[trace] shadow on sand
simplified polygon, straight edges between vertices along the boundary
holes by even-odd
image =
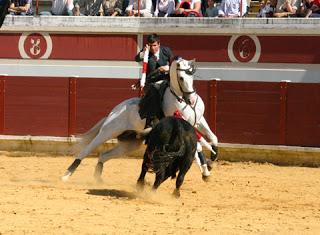
[[[108,196],[117,198],[121,198],[136,199],[137,197],[137,195],[135,193],[131,192],[127,192],[122,190],[110,189],[89,189],[87,193],[87,194],[101,196]]]

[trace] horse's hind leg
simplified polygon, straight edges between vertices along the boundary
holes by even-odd
[[[104,162],[105,162],[113,158],[115,158],[124,154],[125,153],[127,154],[136,150],[141,146],[142,142],[141,140],[134,140],[130,141],[119,141],[117,145],[112,149],[100,154],[99,159],[97,165],[95,169],[94,177],[95,177],[97,181],[101,181],[101,176]]]
[[[84,148],[69,167],[62,178],[63,181],[67,181],[69,178],[74,172],[80,164],[82,159],[89,155],[94,149],[103,143],[107,140],[113,138],[113,136],[119,134],[117,133],[108,132],[107,129],[101,129],[97,136]]]

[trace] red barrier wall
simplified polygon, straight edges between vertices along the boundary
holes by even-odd
[[[68,78],[48,78],[16,77],[9,77],[5,79],[5,84],[2,94],[4,94],[4,106],[3,127],[2,134],[35,135],[60,135],[64,136],[68,135]]]
[[[212,129],[217,134],[220,142],[250,144],[264,144],[310,146],[320,147],[320,91],[320,84],[309,84],[266,82],[205,81],[195,81],[196,90],[202,97],[206,105],[206,111],[205,116]],[[126,99],[138,95],[129,88],[133,81],[128,79],[59,78],[1,77],[0,85],[0,134],[65,136],[82,133],[87,130],[99,120],[110,112],[113,107]]]

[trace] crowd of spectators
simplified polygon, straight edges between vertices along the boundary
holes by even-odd
[[[312,17],[320,17],[320,0],[262,0],[260,3],[260,9],[258,15],[257,13],[257,17],[303,17],[307,18]]]
[[[78,16],[112,16],[147,17],[219,17],[230,18],[247,16],[251,0],[52,0],[51,11],[41,11],[39,15],[55,15]],[[259,12],[255,17],[320,17],[320,0],[261,0]],[[32,6],[32,0],[12,0],[8,10],[9,14],[16,15],[33,15]]]
[[[44,11],[40,12],[40,15],[54,15],[77,16],[112,16],[147,17],[240,17],[245,15],[247,11],[247,0],[52,0],[51,9],[48,11]],[[11,4],[7,12],[12,15],[34,15],[33,11],[32,0],[11,0]],[[241,5],[243,9],[239,9]]]

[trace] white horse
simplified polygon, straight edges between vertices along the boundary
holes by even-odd
[[[95,126],[82,136],[82,142],[88,143],[76,157],[74,161],[67,170],[65,174],[62,178],[63,181],[67,181],[85,157],[89,155],[95,148],[107,141],[113,139],[118,138],[118,144],[113,148],[105,152],[100,153],[95,172],[95,178],[100,179],[103,167],[103,163],[106,161],[124,154],[128,154],[139,148],[143,141],[136,138],[129,141],[121,141],[121,137],[124,133],[133,131],[137,133],[142,132],[146,124],[146,119],[141,119],[139,115],[139,104],[140,98],[137,97],[128,99],[119,104],[111,111],[109,115],[98,122]],[[190,61],[180,58],[172,62],[170,69],[170,86],[165,90],[162,107],[165,116],[172,116],[176,110],[180,110],[185,120],[195,127],[209,140],[209,144],[202,139],[202,143],[214,154],[216,154],[218,141],[217,138],[210,129],[203,115],[205,107],[203,101],[199,95],[197,95],[193,87],[193,75],[195,71],[194,60]],[[202,150],[198,143],[198,151]]]

